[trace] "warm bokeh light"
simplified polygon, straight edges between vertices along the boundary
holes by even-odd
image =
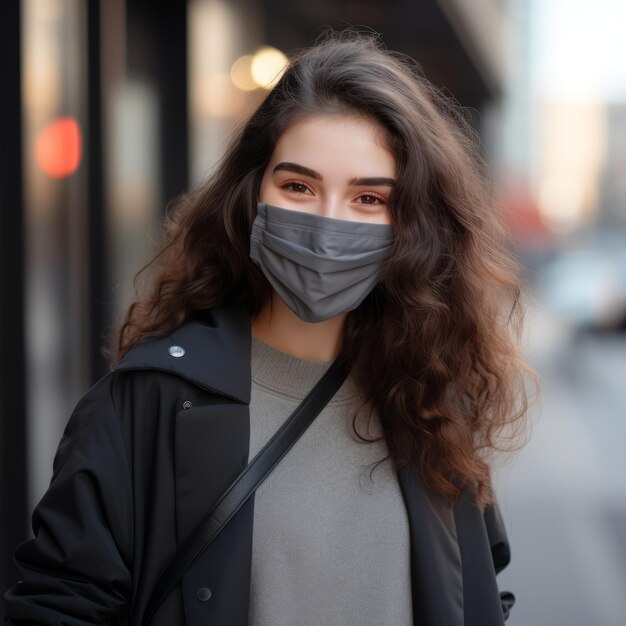
[[[544,102],[542,111],[545,125],[540,139],[541,158],[538,169],[539,179],[538,197],[541,212],[551,226],[558,231],[565,232],[582,227],[596,217],[598,210],[600,176],[605,158],[607,137],[607,114],[604,105],[596,103],[549,100]]]
[[[228,73],[216,71],[204,76],[202,83],[197,83],[192,92],[196,109],[213,118],[229,119],[244,107],[246,95],[241,91],[236,89]]]
[[[80,128],[78,123],[74,118],[67,117],[58,119],[42,129],[37,135],[35,147],[35,156],[37,163],[43,172],[53,178],[64,178],[69,176],[77,170],[80,162],[82,149]]]
[[[245,55],[238,58],[233,64],[231,68],[231,78],[236,87],[245,91],[251,91],[256,89],[259,87],[252,74],[252,67],[253,55]]]
[[[257,51],[253,57],[251,64],[251,73],[254,80],[259,86],[265,89],[270,89],[277,83],[286,67],[288,61],[286,55],[279,50],[270,46],[264,46]]]

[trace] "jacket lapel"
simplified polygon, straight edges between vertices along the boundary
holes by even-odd
[[[463,565],[465,626],[504,626],[504,605],[500,596],[495,574],[509,561],[509,548],[497,505],[490,507],[484,514],[473,502],[473,492],[467,489],[461,496],[454,510],[458,539]]]
[[[249,406],[236,403],[218,403],[177,412],[175,420],[175,486],[177,535],[179,542],[186,538],[227,488],[237,477],[248,462],[250,426],[249,419]]]
[[[175,488],[176,528],[179,544],[192,534],[196,526],[214,506],[222,494],[237,477],[248,462],[249,436],[249,405],[233,402],[219,402],[179,411],[176,415],[175,430]],[[225,624],[240,626],[247,624],[251,569],[254,496],[252,496],[214,540],[185,572],[181,581],[186,624]],[[200,589],[210,590],[212,602],[199,602],[197,594]]]
[[[428,496],[411,466],[405,466],[396,470],[407,509],[410,533],[412,592],[414,623],[423,626],[464,626],[463,577],[461,555],[457,539],[457,533],[453,510],[442,501],[436,500]]]

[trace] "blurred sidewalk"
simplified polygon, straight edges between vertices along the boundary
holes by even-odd
[[[624,626],[626,620],[626,335],[577,335],[566,328],[537,302],[531,299],[528,304],[526,353],[543,380],[541,398],[533,413],[533,428],[530,443],[496,473],[496,488],[511,541],[512,564],[499,577],[500,588],[513,590],[518,600],[507,626]]]

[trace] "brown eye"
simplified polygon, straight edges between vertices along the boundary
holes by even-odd
[[[372,194],[363,194],[357,198],[361,200],[360,204],[364,204],[373,205],[378,203],[385,204],[386,202],[382,197]]]
[[[308,191],[308,187],[304,183],[296,182],[290,182],[282,186],[283,188],[298,193],[305,193]]]

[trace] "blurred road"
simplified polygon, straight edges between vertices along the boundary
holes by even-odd
[[[626,334],[576,336],[536,304],[529,309],[527,352],[529,360],[543,378],[541,401],[533,413],[533,425],[530,443],[496,473],[496,486],[512,549],[512,564],[498,577],[500,588],[512,590],[518,599],[506,626],[626,626]]]

